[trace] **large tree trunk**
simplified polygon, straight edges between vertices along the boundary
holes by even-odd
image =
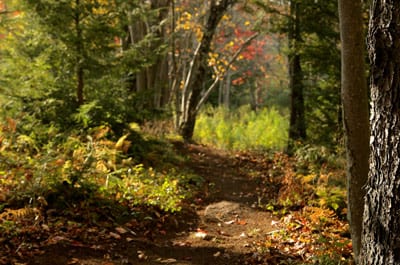
[[[211,50],[211,42],[212,40],[220,20],[230,5],[237,1],[233,0],[219,0],[221,1],[212,0],[210,3],[210,10],[208,18],[201,41],[194,55],[194,57],[191,63],[191,68],[186,79],[182,98],[181,109],[179,112],[180,118],[178,131],[185,141],[190,141],[192,140],[195,124],[198,108],[198,104],[201,99],[201,94],[203,89],[203,85],[207,76],[208,72],[207,62],[208,54]]]
[[[289,30],[288,36],[289,40],[289,50],[290,48],[289,57],[289,84],[291,92],[291,111],[290,116],[289,137],[288,152],[291,152],[293,148],[293,144],[297,141],[301,141],[306,139],[306,129],[304,103],[304,93],[303,76],[301,66],[301,60],[299,52],[299,45],[301,41],[300,20],[300,3],[297,1],[290,1],[290,7]]]
[[[339,0],[339,8],[341,39],[342,47],[341,53],[342,69],[342,85],[343,121],[346,141],[347,159],[348,207],[348,216],[352,238],[354,255],[356,262],[360,253],[364,199],[365,192],[364,187],[368,177],[369,155],[369,134],[368,93],[365,72],[364,50],[365,51],[361,0]]]
[[[399,76],[400,70],[400,0],[374,0],[372,4],[368,38],[369,52],[371,63],[371,98],[372,102],[371,113],[371,141],[370,170],[366,190],[363,228],[362,247],[360,258],[361,264],[368,265],[383,265],[400,264],[400,137],[400,80]]]

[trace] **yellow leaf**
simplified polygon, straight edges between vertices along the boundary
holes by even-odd
[[[301,175],[301,180],[302,184],[305,184],[313,182],[316,178],[316,175],[314,174],[308,174],[310,175],[302,176]]]
[[[129,128],[132,130],[139,132],[140,132],[140,125],[137,123],[133,122],[129,124]]]
[[[116,150],[117,149],[121,149],[123,147],[124,143],[124,142],[129,135],[129,134],[130,133],[126,134],[119,138],[119,139],[115,145]]]
[[[96,169],[101,172],[107,173],[109,171],[104,161],[98,161],[96,165]]]
[[[222,20],[229,20],[230,18],[230,16],[225,14],[224,14],[222,18]]]

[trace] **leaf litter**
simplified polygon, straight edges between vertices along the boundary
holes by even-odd
[[[182,205],[182,213],[171,214],[151,207],[140,207],[134,211],[143,213],[141,218],[131,218],[120,224],[115,221],[112,215],[100,221],[94,221],[87,217],[92,209],[78,206],[73,208],[73,212],[52,214],[48,216],[43,212],[32,211],[30,214],[0,215],[1,226],[10,228],[1,230],[0,241],[4,246],[0,251],[0,264],[135,264],[139,262],[146,264],[314,264],[324,259],[339,260],[343,264],[351,264],[352,251],[347,222],[332,209],[308,205],[305,196],[292,196],[300,190],[294,179],[290,180],[294,165],[292,159],[282,154],[268,156],[246,152],[233,154],[228,152],[196,145],[177,145],[177,151],[188,157],[184,165],[207,181],[194,198]],[[216,212],[225,213],[212,220],[205,218],[205,210],[208,206],[223,201],[231,202],[240,205],[229,212],[217,208]],[[294,201],[289,207],[279,204],[279,196],[286,196]],[[302,190],[303,194],[307,194],[308,190]]]

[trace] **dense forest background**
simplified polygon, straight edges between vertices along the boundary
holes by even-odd
[[[0,211],[19,217],[29,211],[15,212],[17,208],[39,209],[36,215],[46,219],[48,209],[71,213],[76,205],[92,209],[98,207],[99,198],[116,201],[121,205],[155,207],[163,212],[174,213],[181,211],[186,201],[199,191],[207,195],[212,183],[181,166],[186,157],[180,157],[172,147],[178,144],[202,144],[235,153],[238,160],[245,151],[263,156],[262,164],[276,163],[268,177],[277,192],[277,197],[267,202],[259,199],[257,206],[281,217],[306,205],[312,205],[318,227],[333,223],[340,227],[318,243],[325,244],[316,258],[310,254],[307,259],[330,264],[350,260],[347,226],[343,222],[346,217],[345,168],[340,91],[340,38],[337,0],[229,0],[213,1],[159,0],[155,1],[135,0],[40,0],[34,1],[2,0],[0,15],[0,177]],[[6,225],[0,225],[3,238],[11,238],[19,223],[8,220]],[[298,215],[288,226],[304,219]],[[86,217],[92,221],[100,217],[92,215]],[[122,213],[110,212],[115,219]]]
[[[248,1],[244,2],[226,1],[225,6],[184,1],[69,1],[40,1],[34,2],[8,1],[4,4],[2,19],[2,114],[21,118],[30,129],[41,129],[27,124],[36,122],[56,130],[85,129],[103,125],[109,126],[120,135],[130,122],[157,124],[160,120],[173,122],[167,130],[173,128],[185,139],[202,141],[204,136],[209,141],[227,141],[227,147],[233,148],[240,143],[239,139],[217,139],[231,130],[231,137],[247,133],[255,148],[285,149],[288,139],[332,147],[340,141],[341,134],[340,85],[340,61],[337,5],[335,1]],[[235,117],[234,112],[250,121],[232,129],[222,123],[213,128],[209,119],[216,115]],[[263,119],[254,125],[251,119]],[[216,13],[215,7],[222,8]]]

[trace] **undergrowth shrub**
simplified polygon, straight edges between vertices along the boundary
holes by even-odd
[[[54,193],[64,193],[68,190],[80,191],[85,187],[91,187],[85,192],[93,194],[88,197],[98,196],[133,205],[154,205],[167,211],[179,211],[181,201],[190,195],[185,183],[188,183],[191,176],[173,171],[171,166],[155,168],[143,165],[136,156],[142,155],[141,160],[148,155],[157,160],[158,153],[144,154],[139,154],[140,150],[145,150],[143,145],[154,142],[136,139],[140,136],[131,137],[135,132],[128,133],[120,137],[114,136],[111,128],[104,126],[93,128],[84,133],[72,131],[64,134],[51,127],[40,127],[42,136],[38,138],[33,134],[20,133],[18,121],[13,119],[7,119],[6,123],[0,124],[0,177],[0,205],[11,204],[21,206],[36,200],[40,196],[49,200],[50,193],[54,198]],[[142,149],[131,148],[139,143]],[[47,134],[47,142],[42,138]],[[65,197],[66,193],[59,196]],[[131,153],[132,149],[136,153]]]
[[[303,186],[312,185],[315,196],[311,203],[334,210],[339,216],[343,215],[346,207],[346,178],[344,169],[346,164],[345,157],[342,150],[333,150],[322,146],[304,145],[296,150],[295,156],[297,167],[296,169]]]
[[[344,151],[339,148],[337,150],[333,150],[324,146],[313,145],[309,144],[305,144],[297,147],[294,155],[298,163],[297,171],[303,170],[305,174],[312,173],[318,173],[322,169],[327,167],[333,169],[340,168],[344,168],[345,164],[345,160]]]
[[[288,119],[283,115],[274,109],[263,109],[257,112],[252,111],[249,106],[244,106],[238,109],[230,111],[224,108],[216,108],[208,107],[198,116],[194,133],[194,140],[199,142],[216,146],[220,148],[236,150],[264,150],[268,149],[277,150],[282,150],[286,147],[288,136]]]
[[[339,218],[345,218],[346,214],[346,187],[345,160],[343,153],[323,147],[307,145],[299,148],[293,157],[286,154],[281,154],[277,153],[272,160],[274,165],[273,172],[277,172],[274,182],[279,188],[278,194],[275,202],[271,202],[265,207],[270,210],[281,209],[283,214],[286,210],[301,208],[307,205],[332,210]],[[274,176],[274,173],[269,174]]]

